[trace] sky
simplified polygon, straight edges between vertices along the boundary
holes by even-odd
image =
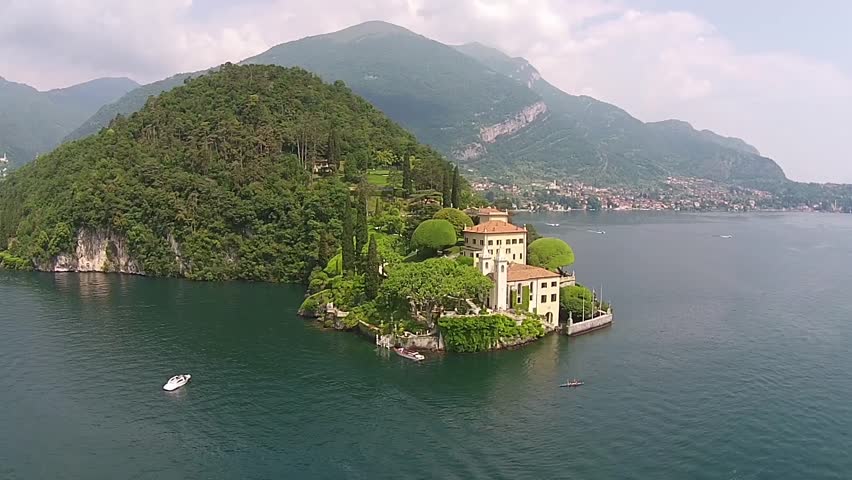
[[[779,1],[761,0],[341,0],[241,0],[0,0],[0,76],[47,90],[105,76],[128,76],[142,83],[249,57],[280,43],[340,29],[368,20],[387,20],[447,44],[477,41],[529,60],[546,79],[568,93],[590,95],[619,106],[645,122],[676,118],[724,135],[741,137],[780,164],[789,177],[796,180],[852,183],[852,161],[847,140],[852,112],[852,33],[847,24],[852,15],[852,3],[845,0]]]

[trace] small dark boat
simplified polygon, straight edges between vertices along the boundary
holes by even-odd
[[[399,356],[415,361],[421,361],[425,359],[425,356],[424,356],[418,352],[399,347],[393,349]]]
[[[584,385],[584,382],[579,380],[570,380],[565,383],[561,384],[560,383],[560,387],[578,387]]]

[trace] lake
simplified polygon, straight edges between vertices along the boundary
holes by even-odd
[[[562,237],[575,248],[578,281],[599,291],[615,306],[614,326],[576,339],[553,335],[521,349],[473,355],[431,355],[420,365],[377,351],[369,341],[352,334],[322,330],[295,315],[303,290],[292,286],[240,283],[205,283],[115,275],[0,272],[0,478],[168,479],[173,478],[406,478],[727,479],[841,479],[852,473],[852,322],[852,215],[774,214],[556,213],[543,215],[516,214],[515,223],[532,222],[542,234]],[[162,392],[161,385],[173,374],[191,372],[194,381],[174,393]],[[556,386],[567,377],[581,377],[587,385],[570,391]]]

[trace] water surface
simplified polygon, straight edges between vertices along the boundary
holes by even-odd
[[[476,355],[433,356],[420,365],[376,352],[371,343],[351,334],[323,331],[294,315],[303,291],[293,286],[240,283],[207,283],[94,274],[0,273],[0,478],[152,478],[387,478],[402,473],[412,478],[741,479],[849,478],[852,467],[852,380],[852,299],[852,216],[783,214],[757,215],[611,214],[517,215],[516,222],[533,222],[541,233],[562,237],[575,247],[578,280],[602,292],[617,308],[614,327],[575,339],[553,336],[519,350]],[[173,394],[159,390],[169,375],[192,372],[194,382]],[[586,386],[568,392],[556,385],[568,376],[584,378]]]

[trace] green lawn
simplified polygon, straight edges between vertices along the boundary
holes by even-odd
[[[370,170],[367,174],[368,183],[382,187],[387,186],[388,184],[388,180],[389,170]]]

